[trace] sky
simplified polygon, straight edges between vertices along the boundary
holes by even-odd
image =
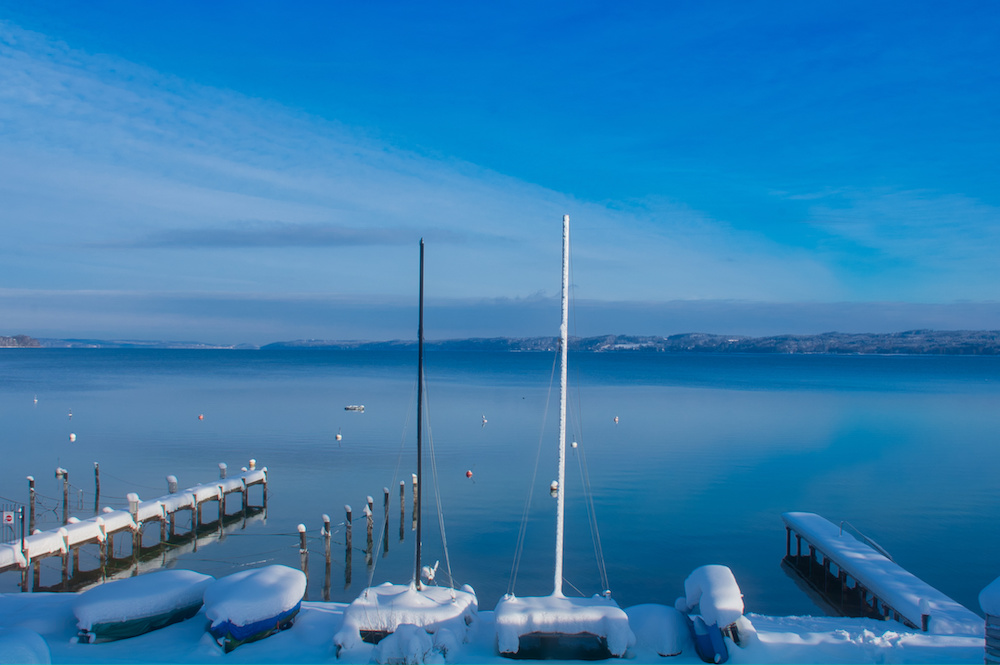
[[[419,239],[426,240],[426,336],[431,339],[558,334],[562,215],[571,215],[573,335],[665,335],[686,332],[750,335],[1000,328],[1000,77],[1000,5],[992,2],[437,2],[321,3],[96,1],[88,3],[9,0],[0,5],[0,335],[70,338],[187,340],[230,345],[300,339],[408,339],[415,338]]]

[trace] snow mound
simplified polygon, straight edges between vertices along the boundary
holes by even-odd
[[[89,589],[78,596],[73,606],[81,641],[88,642],[129,638],[192,617],[200,609],[205,590],[214,579],[210,576],[186,570],[166,570],[114,581]]]
[[[676,656],[686,650],[690,652],[693,646],[690,630],[683,614],[674,608],[658,604],[644,604],[627,608],[625,611],[628,617],[629,624],[636,637],[636,644],[653,649],[659,656]]]
[[[400,585],[386,583],[367,589],[349,605],[345,613],[342,628],[333,638],[338,647],[350,649],[360,646],[362,642],[361,631],[393,634],[401,625],[414,625],[432,634],[446,627],[455,635],[466,641],[469,627],[474,623],[478,613],[478,602],[472,588],[466,584],[460,591],[445,587],[425,586],[418,591],[414,584]]]
[[[744,611],[743,596],[732,572],[727,566],[712,564],[699,567],[692,572],[684,582],[686,598],[679,598],[675,606],[681,612],[690,613],[697,605],[700,614],[706,623],[723,628],[737,621]]]
[[[380,641],[373,651],[372,660],[381,665],[401,665],[442,664],[453,661],[448,656],[454,654],[453,650],[457,645],[457,638],[447,629],[441,629],[432,636],[423,628],[410,624],[400,624],[393,633]]]
[[[495,611],[496,632],[498,648],[501,653],[518,653],[521,637],[535,633],[568,635],[589,634],[606,639],[609,651],[616,656],[622,656],[635,642],[635,636],[629,626],[628,616],[612,599],[596,595],[590,598],[569,598],[561,596],[533,597],[519,598],[508,594],[498,602]]]
[[[0,627],[0,664],[7,665],[19,664],[30,665],[51,663],[51,657],[49,647],[43,638],[37,633],[29,629],[17,627]]]

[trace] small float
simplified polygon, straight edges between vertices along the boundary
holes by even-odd
[[[346,411],[365,412],[365,405],[348,405],[344,407],[345,412]]]

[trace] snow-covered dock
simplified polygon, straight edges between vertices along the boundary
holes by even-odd
[[[912,628],[932,633],[982,635],[985,626],[982,618],[899,566],[875,546],[860,540],[819,515],[802,512],[789,512],[781,515],[786,527],[786,564],[829,603],[833,609],[847,615],[894,619]]]
[[[93,543],[99,547],[100,571],[104,571],[113,551],[113,543],[116,536],[124,534],[131,536],[132,548],[131,559],[136,560],[143,547],[143,526],[156,521],[160,526],[159,540],[154,547],[167,542],[175,536],[176,514],[181,511],[191,510],[191,528],[188,536],[197,543],[199,528],[209,527],[202,521],[202,507],[205,502],[218,502],[217,522],[220,529],[228,516],[225,504],[227,494],[238,493],[242,495],[242,514],[246,515],[249,508],[249,488],[258,485],[263,487],[263,506],[267,499],[267,468],[255,468],[255,463],[252,459],[251,464],[237,476],[225,478],[225,465],[220,465],[220,479],[178,491],[173,476],[168,477],[168,494],[157,499],[143,501],[134,493],[128,494],[129,510],[115,510],[104,507],[104,511],[85,520],[67,516],[65,525],[45,531],[37,531],[21,539],[0,545],[0,573],[20,569],[22,590],[40,589],[38,563],[45,558],[58,555],[63,559],[62,588],[67,590],[70,578],[79,573],[79,548]],[[32,501],[30,518],[33,524],[34,505]],[[33,586],[30,581],[32,567],[35,571]]]

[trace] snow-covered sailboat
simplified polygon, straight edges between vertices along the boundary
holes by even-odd
[[[563,217],[562,280],[562,316],[560,330],[561,373],[560,393],[558,480],[553,485],[557,507],[554,589],[551,595],[543,597],[516,597],[512,592],[505,595],[495,607],[497,647],[502,655],[522,657],[556,658],[589,659],[611,656],[621,657],[636,642],[625,613],[610,596],[608,590],[589,598],[566,597],[562,592],[565,488],[568,316],[569,243],[569,215]]]
[[[423,348],[423,282],[424,244],[421,238],[420,252],[417,411],[417,478],[415,508],[416,534],[414,576],[408,584],[386,583],[366,588],[345,610],[342,628],[333,638],[338,650],[355,648],[363,642],[378,644],[385,638],[395,633],[400,626],[410,625],[434,635],[446,627],[450,636],[466,641],[468,630],[477,616],[478,602],[473,589],[466,584],[461,589],[424,585],[421,579],[421,530],[422,520],[421,499],[424,485],[422,475]]]

